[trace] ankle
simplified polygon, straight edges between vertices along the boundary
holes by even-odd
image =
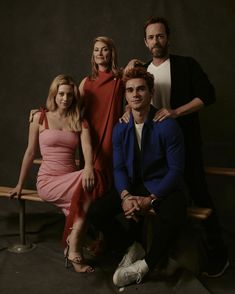
[[[82,253],[77,251],[69,251],[68,258],[72,260],[74,260],[76,258],[80,260],[84,259],[83,258]]]

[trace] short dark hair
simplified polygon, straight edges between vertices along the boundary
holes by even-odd
[[[127,81],[131,79],[140,78],[145,80],[147,85],[150,92],[152,92],[154,87],[154,77],[151,73],[147,72],[147,71],[145,68],[141,67],[135,67],[125,72],[122,79],[124,83],[125,86],[127,82]]]
[[[149,18],[145,23],[144,26],[144,37],[146,40],[146,29],[149,25],[157,23],[161,23],[165,26],[165,30],[168,38],[170,34],[170,30],[168,22],[165,18],[161,17],[153,17]]]

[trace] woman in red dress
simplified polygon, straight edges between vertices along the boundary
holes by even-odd
[[[112,213],[111,205],[106,206],[106,199],[111,196],[111,203],[115,203],[113,196],[119,199],[118,195],[116,195],[113,183],[112,147],[112,132],[113,128],[123,113],[123,105],[124,89],[121,77],[121,72],[118,68],[117,63],[117,52],[113,41],[107,37],[102,36],[94,39],[93,44],[93,50],[91,60],[91,75],[83,79],[79,87],[81,97],[83,98],[84,110],[84,117],[88,120],[90,127],[94,167],[104,176],[105,182],[105,192],[100,203],[95,202],[90,211],[89,216],[91,222],[99,232],[98,236],[95,242],[90,246],[90,250],[95,254],[99,254],[103,249],[103,238],[104,226],[110,219],[109,215],[103,210],[105,207]],[[106,232],[107,236],[111,234]]]
[[[117,64],[117,53],[113,42],[110,38],[101,36],[94,39],[94,46],[91,61],[92,71],[91,75],[83,79],[79,87],[80,93],[83,98],[85,108],[84,116],[89,121],[92,142],[94,161],[94,167],[103,173],[107,182],[107,190],[111,187],[113,182],[112,169],[112,131],[114,126],[122,115],[123,111],[123,96],[124,90],[121,78],[121,74]]]

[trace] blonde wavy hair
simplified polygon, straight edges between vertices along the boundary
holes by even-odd
[[[57,94],[59,86],[62,85],[69,85],[73,87],[73,99],[67,113],[69,126],[69,129],[76,132],[81,130],[80,111],[81,101],[79,92],[78,87],[72,76],[62,74],[55,77],[50,86],[48,95],[46,103],[46,106],[49,111],[54,111],[57,109],[57,105],[55,101],[55,98]]]
[[[108,66],[108,70],[112,72],[114,75],[115,76],[119,76],[120,74],[120,72],[118,68],[117,51],[113,41],[111,38],[104,36],[98,36],[100,37],[96,37],[93,41],[93,49],[94,47],[96,42],[102,42],[108,47],[111,52],[110,59]],[[98,66],[95,62],[94,58],[94,54],[92,51],[91,64],[91,71],[92,71],[91,75],[91,79],[95,80],[97,78],[98,74]]]

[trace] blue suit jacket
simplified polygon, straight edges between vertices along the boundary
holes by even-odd
[[[175,120],[171,119],[167,119],[161,122],[153,122],[153,118],[156,110],[152,105],[148,117],[143,126],[141,145],[141,163],[142,169],[141,171],[144,185],[149,192],[161,198],[166,196],[170,193],[182,187],[182,178],[184,163],[184,149],[183,136],[180,128]],[[130,190],[135,181],[135,164],[134,157],[135,129],[133,117],[131,114],[129,123],[117,123],[113,131],[113,154],[114,174],[115,186],[120,194],[123,190]]]

